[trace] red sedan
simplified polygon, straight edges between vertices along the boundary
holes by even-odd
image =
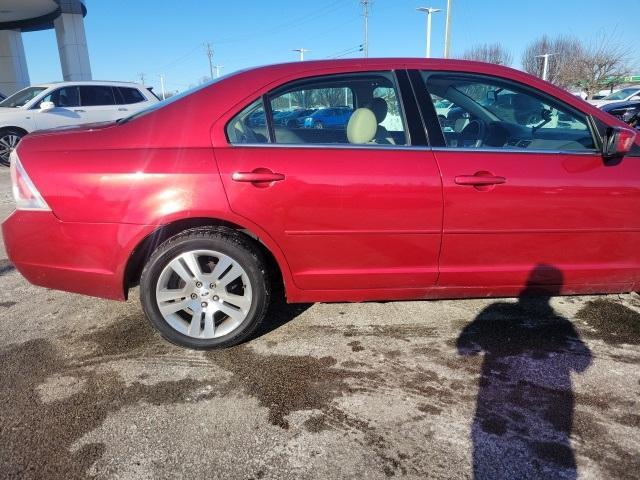
[[[236,73],[117,122],[27,135],[12,154],[12,173],[17,209],[2,225],[9,260],[33,284],[118,300],[126,299],[129,288],[139,283],[142,306],[152,324],[170,341],[193,348],[223,347],[246,340],[266,315],[273,284],[282,281],[288,302],[426,299],[517,295],[521,290],[570,294],[638,291],[640,282],[640,140],[623,123],[561,89],[519,71],[477,62],[409,59],[362,59],[274,65]],[[348,112],[319,128],[304,121],[274,122],[274,118],[307,110],[329,116]]]

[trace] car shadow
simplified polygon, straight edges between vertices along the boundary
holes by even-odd
[[[475,414],[471,430],[473,453],[473,471],[475,479],[534,478],[554,478],[572,479],[577,477],[576,462],[570,439],[573,421],[574,399],[571,376],[573,372],[584,372],[591,364],[591,352],[568,319],[556,313],[550,303],[551,296],[559,294],[563,283],[563,273],[553,266],[540,264],[533,269],[526,286],[519,296],[517,303],[497,302],[485,308],[460,334],[457,340],[458,354],[465,356],[484,354],[480,375]],[[544,286],[539,285],[544,277]]]
[[[314,303],[304,303],[288,304],[285,298],[284,287],[281,285],[276,285],[272,294],[271,300],[266,316],[254,333],[247,339],[245,343],[266,335],[290,322],[310,308]]]

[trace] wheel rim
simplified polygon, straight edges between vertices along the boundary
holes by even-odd
[[[20,139],[19,135],[11,134],[6,134],[0,137],[0,159],[5,162],[9,162],[10,155],[17,145]]]
[[[204,339],[217,338],[228,334],[240,326],[247,316],[252,304],[252,290],[248,275],[237,261],[225,254],[211,250],[193,250],[181,254],[172,259],[160,274],[156,287],[156,303],[163,318],[176,331],[191,338]]]

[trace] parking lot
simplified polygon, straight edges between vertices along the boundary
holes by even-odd
[[[293,305],[275,304],[257,338],[234,349],[210,352],[187,351],[166,343],[147,326],[134,291],[128,303],[111,302],[29,286],[0,252],[0,439],[0,476],[4,478],[303,478],[378,478],[398,476],[413,478],[519,478],[637,478],[640,470],[640,299],[637,295],[540,299],[497,299],[458,301]],[[0,170],[0,213],[6,217],[12,207],[8,169]]]

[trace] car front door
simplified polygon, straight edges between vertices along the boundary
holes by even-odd
[[[411,72],[412,78],[420,93],[424,116],[431,119],[430,139],[438,145],[433,149],[442,174],[445,207],[439,285],[449,287],[476,287],[494,293],[515,293],[527,283],[546,285],[557,283],[554,271],[560,270],[563,275],[562,285],[554,285],[565,292],[623,290],[639,280],[640,256],[637,246],[640,241],[640,194],[637,187],[640,183],[640,159],[630,157],[617,162],[605,161],[602,157],[596,132],[586,115],[530,87],[493,77],[441,72]],[[451,121],[443,120],[440,128],[432,102],[444,98],[457,105],[449,112],[462,111],[467,120],[463,129],[456,129]],[[535,270],[537,278],[529,278]]]
[[[373,73],[317,77],[285,85],[251,104],[229,121],[226,127],[229,145],[216,145],[215,153],[231,208],[260,226],[274,238],[284,252],[296,287],[307,290],[353,291],[348,299],[367,299],[366,289],[398,290],[394,296],[407,298],[419,295],[420,290],[434,285],[437,279],[437,262],[440,246],[442,214],[441,182],[433,155],[426,146],[424,131],[417,127],[419,115],[415,104],[405,108],[410,125],[404,122],[395,76],[391,71]],[[272,121],[255,123],[256,112],[265,111],[268,119],[271,111],[287,108],[324,108],[344,105],[358,109],[346,129],[318,129],[274,125]],[[396,140],[392,143],[378,134],[386,117],[399,131],[389,132]],[[374,113],[370,107],[374,92],[383,98],[388,107],[386,112]]]
[[[75,125],[83,123],[82,114],[79,99],[78,86],[67,86],[53,90],[42,98],[33,108],[34,111],[32,117],[38,130]],[[53,102],[55,107],[49,110],[43,111],[40,110],[40,104],[45,101]]]

